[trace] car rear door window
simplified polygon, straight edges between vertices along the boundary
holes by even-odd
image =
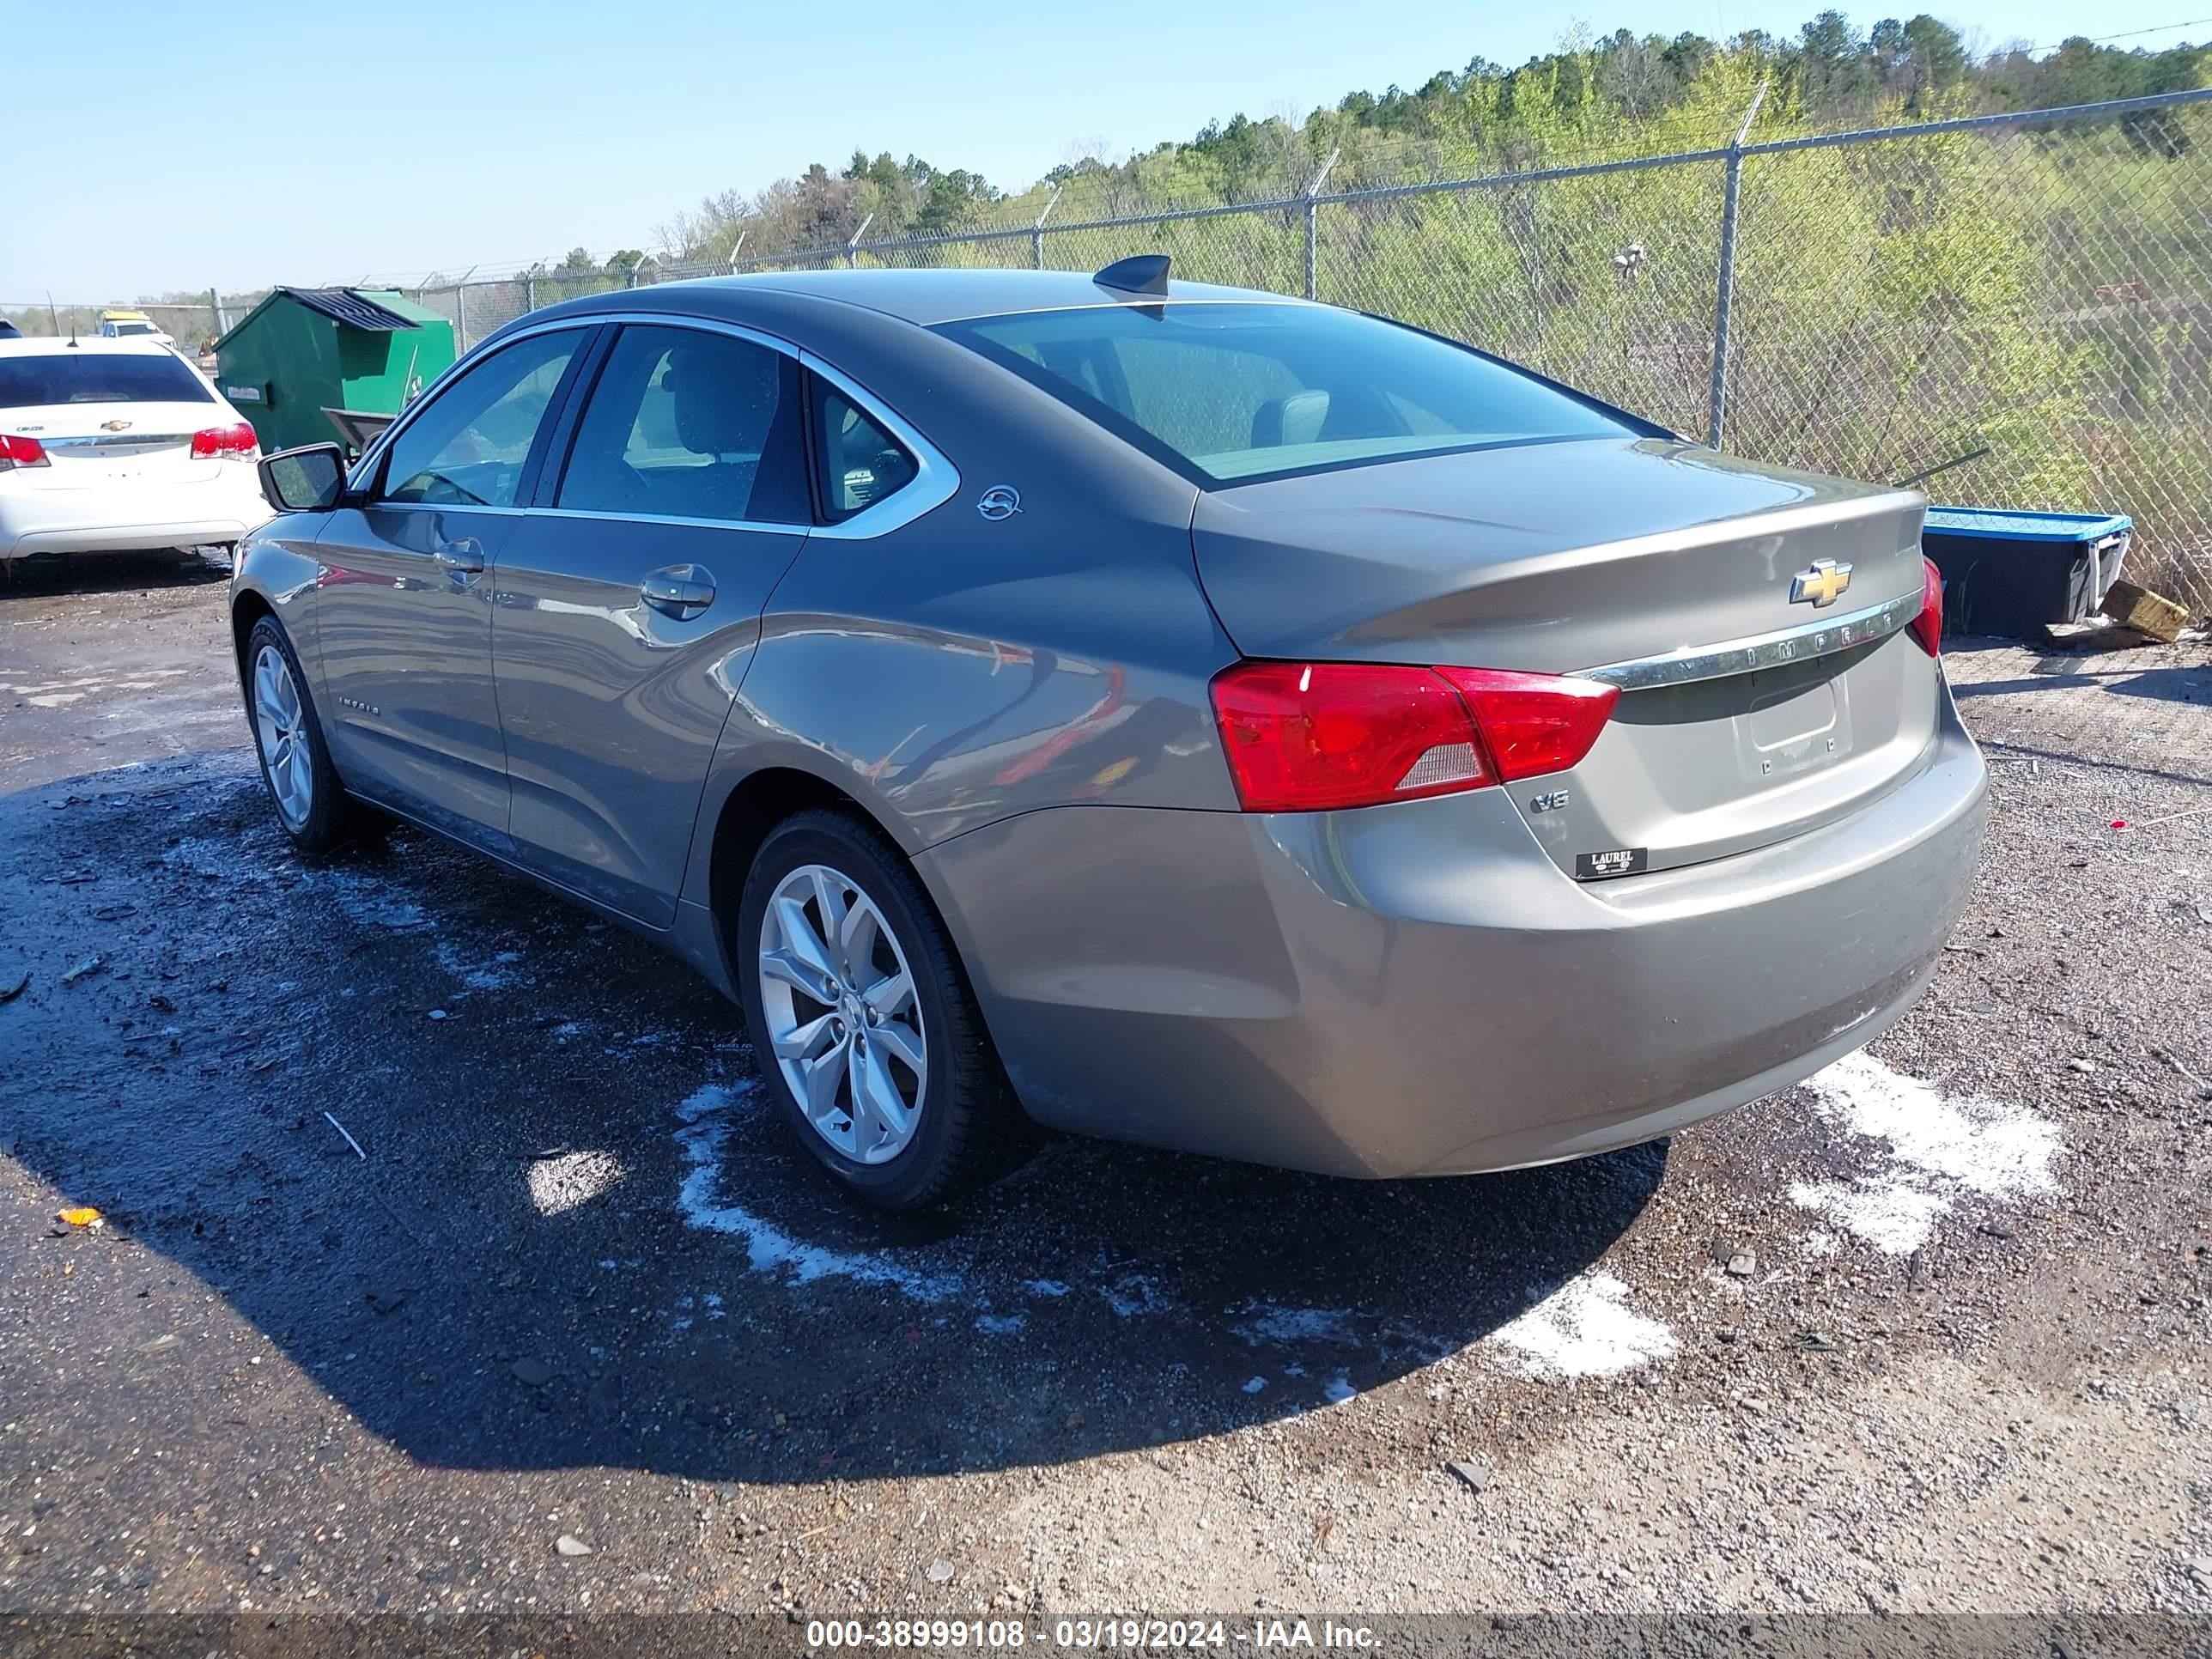
[[[822,489],[823,516],[832,523],[840,522],[894,495],[919,476],[919,465],[911,453],[857,402],[828,380],[815,378],[815,440]]]
[[[584,337],[581,330],[567,330],[532,337],[506,347],[465,370],[398,434],[389,450],[382,500],[396,503],[501,507],[515,506],[531,453],[554,396]]]
[[[703,330],[633,325],[623,328],[598,377],[580,419],[554,503],[561,510],[733,523],[798,525],[809,522],[795,362],[787,356],[755,341]]]

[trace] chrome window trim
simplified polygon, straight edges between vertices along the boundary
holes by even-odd
[[[364,502],[352,510],[362,512],[414,512],[461,513],[480,515],[520,517],[532,510],[520,507],[459,502],[375,500]]]
[[[781,522],[723,519],[708,519],[667,514],[573,508],[537,507],[524,510],[535,518],[580,520],[685,526],[724,531],[766,533],[803,537],[817,532],[818,526]]]
[[[548,519],[589,520],[600,521],[681,526],[725,531],[753,532],[802,537],[820,532],[820,526],[776,522],[702,519],[647,514],[563,508],[477,506],[466,503],[377,501],[356,510],[434,512]]]
[[[514,329],[487,338],[446,372],[455,376],[491,346],[501,347],[544,332],[614,325],[675,327],[723,334],[753,343],[792,358],[832,385],[910,449],[917,463],[916,477],[895,494],[837,524],[797,526],[762,521],[692,519],[554,507],[476,507],[374,501],[363,504],[381,508],[433,507],[439,510],[590,518],[814,536],[839,540],[872,539],[902,527],[951,500],[959,490],[959,476],[949,459],[915,428],[850,377],[793,342],[742,324],[680,313],[623,309],[580,313]],[[365,450],[357,465],[374,471],[389,446],[433,399],[421,398]]]
[[[1920,613],[1923,596],[1914,592],[1849,614],[1730,641],[1579,670],[1577,675],[1632,691],[1729,677],[1833,653],[1893,635],[1905,628]]]

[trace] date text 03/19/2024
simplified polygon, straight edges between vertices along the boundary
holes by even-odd
[[[1033,1628],[1020,1617],[983,1620],[933,1619],[810,1620],[805,1629],[806,1646],[815,1652],[843,1649],[975,1650],[985,1652],[1017,1650],[1030,1646],[1103,1651],[1165,1651],[1225,1648],[1232,1644],[1258,1650],[1323,1649],[1371,1652],[1382,1645],[1376,1632],[1364,1626],[1340,1624],[1332,1620],[1279,1619],[1237,1623],[1219,1619],[1152,1619],[1128,1617],[1060,1618]]]

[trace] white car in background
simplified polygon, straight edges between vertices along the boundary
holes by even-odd
[[[149,339],[0,338],[0,562],[46,552],[122,551],[234,543],[272,515],[258,489],[256,465],[260,453],[254,430],[202,374],[174,352]]]

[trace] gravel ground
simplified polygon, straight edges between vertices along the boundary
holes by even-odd
[[[2203,642],[2083,658],[1970,645],[1948,660],[1996,778],[1992,832],[1975,896],[1927,1001],[1867,1055],[1665,1144],[1547,1170],[1401,1186],[1344,1184],[1068,1139],[977,1200],[896,1225],[846,1212],[766,1121],[733,1011],[650,949],[411,830],[319,865],[290,855],[253,779],[223,647],[220,574],[168,560],[25,573],[0,592],[0,1613],[1036,1610],[1522,1612],[2212,1612],[2212,1437],[2205,1433],[2207,1180],[2212,1163],[2212,672]],[[78,1204],[105,1212],[96,1230],[53,1219]]]

